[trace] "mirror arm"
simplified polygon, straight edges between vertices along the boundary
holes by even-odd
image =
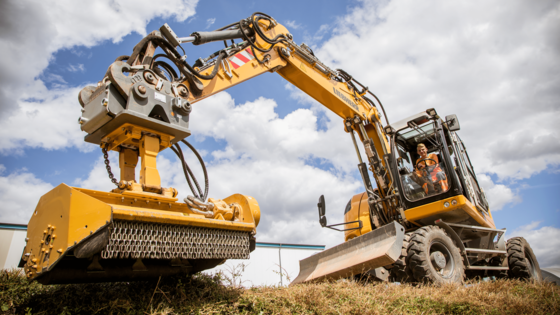
[[[352,230],[361,229],[363,226],[363,224],[361,220],[357,220],[355,221],[347,222],[325,226],[326,227],[333,230],[340,231],[348,231]],[[335,226],[345,225],[347,224],[351,224],[354,223],[358,223],[359,225],[358,227],[346,229],[339,229],[333,227]]]

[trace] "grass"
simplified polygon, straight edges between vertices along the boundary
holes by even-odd
[[[504,280],[468,283],[462,286],[453,285],[438,287],[424,285],[416,286],[381,283],[368,283],[352,281],[342,281],[307,284],[290,287],[257,287],[248,289],[222,283],[228,283],[221,274],[211,276],[206,274],[169,278],[161,278],[153,282],[141,282],[43,286],[35,282],[29,283],[18,270],[1,270],[0,275],[0,314],[295,314],[492,314],[560,314],[560,290],[555,284]]]

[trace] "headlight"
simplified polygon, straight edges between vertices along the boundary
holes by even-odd
[[[451,204],[454,206],[457,205],[457,201],[456,200],[452,200]]]
[[[437,113],[435,109],[433,108],[426,110],[426,113],[431,116],[434,117],[438,114]]]
[[[446,208],[450,206],[450,203],[446,201],[444,204],[445,209]]]
[[[384,130],[387,135],[391,135],[397,132],[396,131],[392,126],[387,126],[383,128],[385,129]]]

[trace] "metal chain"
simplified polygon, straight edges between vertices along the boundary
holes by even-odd
[[[112,183],[119,187],[119,183],[118,182],[114,177],[113,173],[112,173],[108,156],[108,153],[106,147],[102,147],[102,150],[104,158],[104,162],[106,166],[106,169],[108,173],[109,178],[110,178]]]

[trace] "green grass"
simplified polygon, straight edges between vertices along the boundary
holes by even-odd
[[[0,314],[295,314],[560,314],[560,289],[552,284],[505,280],[469,283],[465,286],[416,286],[380,283],[369,283],[350,281],[328,282],[299,285],[291,287],[259,287],[247,289],[222,284],[229,282],[221,275],[210,276],[203,274],[161,279],[151,282],[141,282],[43,286],[35,282],[30,283],[16,270],[0,272]]]

